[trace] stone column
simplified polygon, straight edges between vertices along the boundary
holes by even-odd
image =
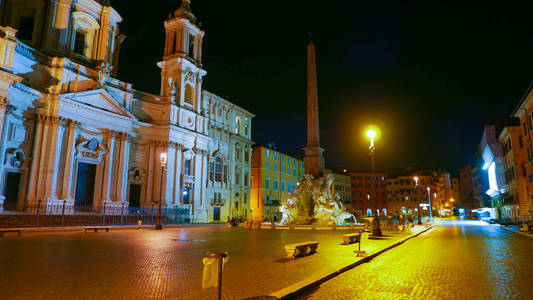
[[[0,96],[0,151],[2,151],[0,154],[0,182],[1,184],[4,180],[3,164],[5,153],[4,145],[5,133],[4,134],[5,121],[6,109],[9,103],[9,98]],[[5,197],[5,195],[3,195],[3,191],[0,191],[0,211],[2,210],[3,204]]]
[[[128,177],[129,157],[130,147],[129,142],[130,136],[126,133],[121,133],[119,139],[120,147],[118,159],[117,179],[116,184],[116,200],[122,202],[127,201],[126,197],[127,193]]]
[[[62,189],[60,198],[69,201],[73,201],[72,191],[72,187],[73,177],[72,172],[74,168],[74,156],[76,151],[75,146],[76,128],[79,123],[75,121],[68,121],[68,129],[66,145],[65,158],[65,163],[63,176],[62,181]]]
[[[116,133],[110,130],[106,133],[105,138],[105,143],[108,148],[108,153],[104,157],[103,165],[104,171],[103,177],[102,192],[101,200],[102,204],[106,201],[112,201],[110,193],[112,188],[110,188],[113,175],[113,167],[115,143],[115,137]]]
[[[57,200],[57,190],[56,192],[57,183],[58,165],[61,148],[62,139],[59,135],[60,125],[61,119],[50,115],[47,119],[47,123],[45,126],[47,130],[47,138],[42,140],[46,142],[45,152],[43,150],[45,161],[42,165],[44,167],[41,174],[45,176],[43,182],[44,186],[44,197],[48,200],[52,201]]]
[[[154,200],[153,193],[154,187],[154,164],[155,148],[155,144],[152,140],[149,144],[148,158],[147,167],[147,175],[146,192],[145,203],[148,207]]]
[[[43,126],[46,117],[42,115],[36,115],[36,122],[34,132],[34,139],[32,153],[32,158],[30,170],[27,199],[29,205],[35,204],[39,200],[44,200],[42,199],[38,199],[39,195],[37,186],[38,186],[40,170],[41,163],[42,149],[42,138],[44,129]]]
[[[174,195],[172,203],[176,204],[180,203],[181,196],[182,178],[182,170],[181,172],[182,164],[182,154],[183,146],[179,145],[176,145],[175,157],[174,178],[174,190],[173,195]]]

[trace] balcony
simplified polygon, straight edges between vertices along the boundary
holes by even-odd
[[[220,207],[225,205],[226,203],[226,199],[211,199],[210,202],[211,206],[214,207]]]

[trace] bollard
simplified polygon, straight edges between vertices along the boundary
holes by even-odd
[[[276,229],[276,225],[274,221],[272,221],[271,224],[271,230],[275,230]]]
[[[222,299],[222,277],[224,264],[228,261],[229,256],[227,252],[217,253],[207,252],[203,260],[204,267],[203,271],[202,282],[202,288],[205,289],[211,287],[218,287],[218,300]]]
[[[332,231],[336,231],[337,224],[336,223],[332,223]]]
[[[140,230],[141,230],[142,224],[142,220],[138,220],[137,223],[137,229]]]
[[[314,232],[316,229],[316,223],[312,223],[311,228]]]
[[[365,256],[367,255],[365,250],[363,249],[366,248],[368,242],[368,238],[370,233],[369,231],[364,231],[360,233],[360,237],[359,246],[358,250],[355,250],[354,253],[356,253],[358,257],[361,256]]]

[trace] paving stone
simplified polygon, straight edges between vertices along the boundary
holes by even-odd
[[[400,247],[395,248],[379,256],[370,262],[344,273],[325,283],[312,294],[302,298],[313,299],[533,299],[533,239],[500,229],[498,225],[490,225],[482,222],[470,221],[449,221],[414,239],[409,240]]]
[[[270,230],[246,231],[241,228],[230,229],[225,226],[205,226],[184,228],[167,228],[163,231],[145,230],[113,230],[108,233],[53,232],[45,233],[25,233],[20,237],[0,237],[0,299],[212,299],[216,299],[216,289],[201,291],[202,261],[206,251],[228,251],[230,256],[225,268],[223,290],[225,299],[239,299],[272,293],[312,276],[343,267],[357,260],[353,252],[357,244],[343,246],[341,237],[346,231],[333,232],[328,230],[306,231]],[[284,244],[318,239],[320,243],[316,254],[291,261],[285,260]],[[375,251],[408,236],[404,233],[387,233],[383,239],[370,241],[368,251]],[[401,285],[396,289],[405,294],[406,285]],[[193,240],[186,242],[176,240]]]

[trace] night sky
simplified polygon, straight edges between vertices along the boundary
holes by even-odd
[[[306,58],[307,32],[312,32],[317,51],[321,141],[327,166],[366,170],[370,168],[367,142],[363,136],[363,130],[370,122],[382,127],[382,135],[376,146],[376,167],[382,170],[410,166],[447,169],[454,173],[462,166],[470,162],[480,141],[484,124],[500,124],[509,118],[533,78],[533,20],[530,7],[503,2],[474,4],[434,1],[361,1],[262,1],[236,0],[230,1],[192,0],[192,9],[206,33],[203,48],[203,64],[208,73],[202,88],[215,93],[256,114],[252,125],[253,139],[257,143],[275,142],[279,150],[301,157],[306,141]],[[180,4],[179,0],[166,1],[113,0],[113,5],[123,18],[120,31],[128,36],[122,45],[118,78],[133,83],[136,89],[159,94],[160,72],[156,64],[162,57],[164,42],[164,21]]]

